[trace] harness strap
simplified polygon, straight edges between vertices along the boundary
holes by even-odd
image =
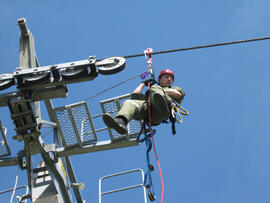
[[[174,136],[176,133],[176,126],[175,128],[176,119],[171,116],[170,115],[170,119],[169,117],[171,123],[172,133]]]

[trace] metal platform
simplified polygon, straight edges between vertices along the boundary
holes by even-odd
[[[97,141],[97,137],[94,125],[88,109],[87,103],[85,102],[81,102],[77,103],[58,108],[54,109],[55,114],[57,118],[57,122],[59,127],[59,131],[65,148],[74,146],[78,146],[82,147],[84,143],[85,144]]]
[[[130,97],[130,94],[120,96],[101,101],[100,104],[103,114],[91,115],[86,101],[76,103],[53,109],[54,114],[56,118],[57,126],[58,124],[59,133],[63,143],[63,147],[57,149],[57,155],[62,156],[80,154],[104,150],[138,145],[136,140],[141,130],[142,121],[133,120],[127,125],[128,130],[128,134],[122,135],[118,134],[115,130],[109,128],[105,125],[101,119],[104,113],[108,113],[113,116],[117,114],[123,102]],[[103,140],[106,135],[109,135],[107,140]],[[100,128],[95,127],[99,125],[104,125]],[[98,119],[100,120],[98,123]]]

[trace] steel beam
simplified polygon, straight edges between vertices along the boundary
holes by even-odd
[[[37,101],[46,100],[54,98],[62,98],[67,96],[68,92],[66,86],[56,86],[58,87],[46,88],[37,89],[30,95],[26,95],[25,92],[20,92],[20,91],[3,94],[0,95],[0,107],[8,106],[8,101],[13,99],[22,100],[26,100]]]
[[[0,167],[13,166],[19,165],[19,162],[17,157],[10,157],[8,158],[0,158]]]

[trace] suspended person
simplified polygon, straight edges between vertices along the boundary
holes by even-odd
[[[157,82],[152,79],[148,79],[141,82],[131,95],[131,99],[124,101],[122,106],[118,114],[114,117],[108,114],[103,114],[103,120],[107,127],[115,130],[120,134],[127,134],[127,125],[131,119],[139,120],[143,119],[144,121],[149,122],[148,107],[147,103],[149,94],[150,94],[151,122],[152,125],[159,125],[161,122],[166,120],[170,117],[171,111],[170,107],[175,100],[179,104],[181,103],[186,93],[180,88],[176,86],[172,86],[174,79],[174,72],[169,69],[165,69],[160,72],[158,79],[158,84],[154,84]],[[151,85],[150,90],[147,90],[145,95],[141,93],[144,87],[148,87],[149,81]]]

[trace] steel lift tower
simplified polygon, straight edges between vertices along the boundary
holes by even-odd
[[[15,127],[16,135],[12,138],[18,141],[23,141],[25,147],[18,152],[18,156],[12,157],[6,137],[7,131],[0,121],[0,133],[2,137],[0,149],[0,166],[3,167],[18,165],[21,169],[27,171],[28,182],[28,186],[31,192],[22,196],[19,201],[22,202],[28,199],[35,203],[53,203],[57,202],[62,203],[66,203],[73,202],[72,192],[76,199],[76,202],[84,202],[80,189],[83,185],[78,183],[70,161],[69,156],[79,154],[138,145],[136,138],[140,130],[141,123],[137,121],[132,121],[128,127],[128,133],[125,135],[119,135],[113,130],[105,127],[100,129],[95,129],[95,119],[99,118],[105,113],[116,114],[120,107],[122,102],[130,96],[129,94],[105,100],[100,102],[102,113],[98,115],[91,116],[86,101],[57,108],[54,108],[51,100],[55,98],[66,97],[68,92],[67,84],[93,80],[100,74],[110,75],[119,72],[125,68],[125,59],[121,57],[112,57],[101,60],[97,60],[95,56],[91,56],[87,59],[78,61],[40,67],[36,54],[34,44],[34,37],[27,27],[25,18],[20,18],[17,22],[21,30],[20,41],[19,66],[13,73],[0,74],[0,107],[8,107]],[[48,127],[52,129],[53,143],[46,143],[41,137],[43,127]],[[41,101],[45,103],[50,121],[42,120],[40,105]],[[1,90],[5,90],[14,85],[17,85],[17,91],[8,93],[1,93]],[[33,155],[40,155],[43,159],[36,167],[34,164]],[[105,133],[110,135],[110,139],[101,141],[98,139],[101,133]],[[143,185],[129,187],[131,188],[143,186]],[[122,188],[119,191],[126,189]]]

